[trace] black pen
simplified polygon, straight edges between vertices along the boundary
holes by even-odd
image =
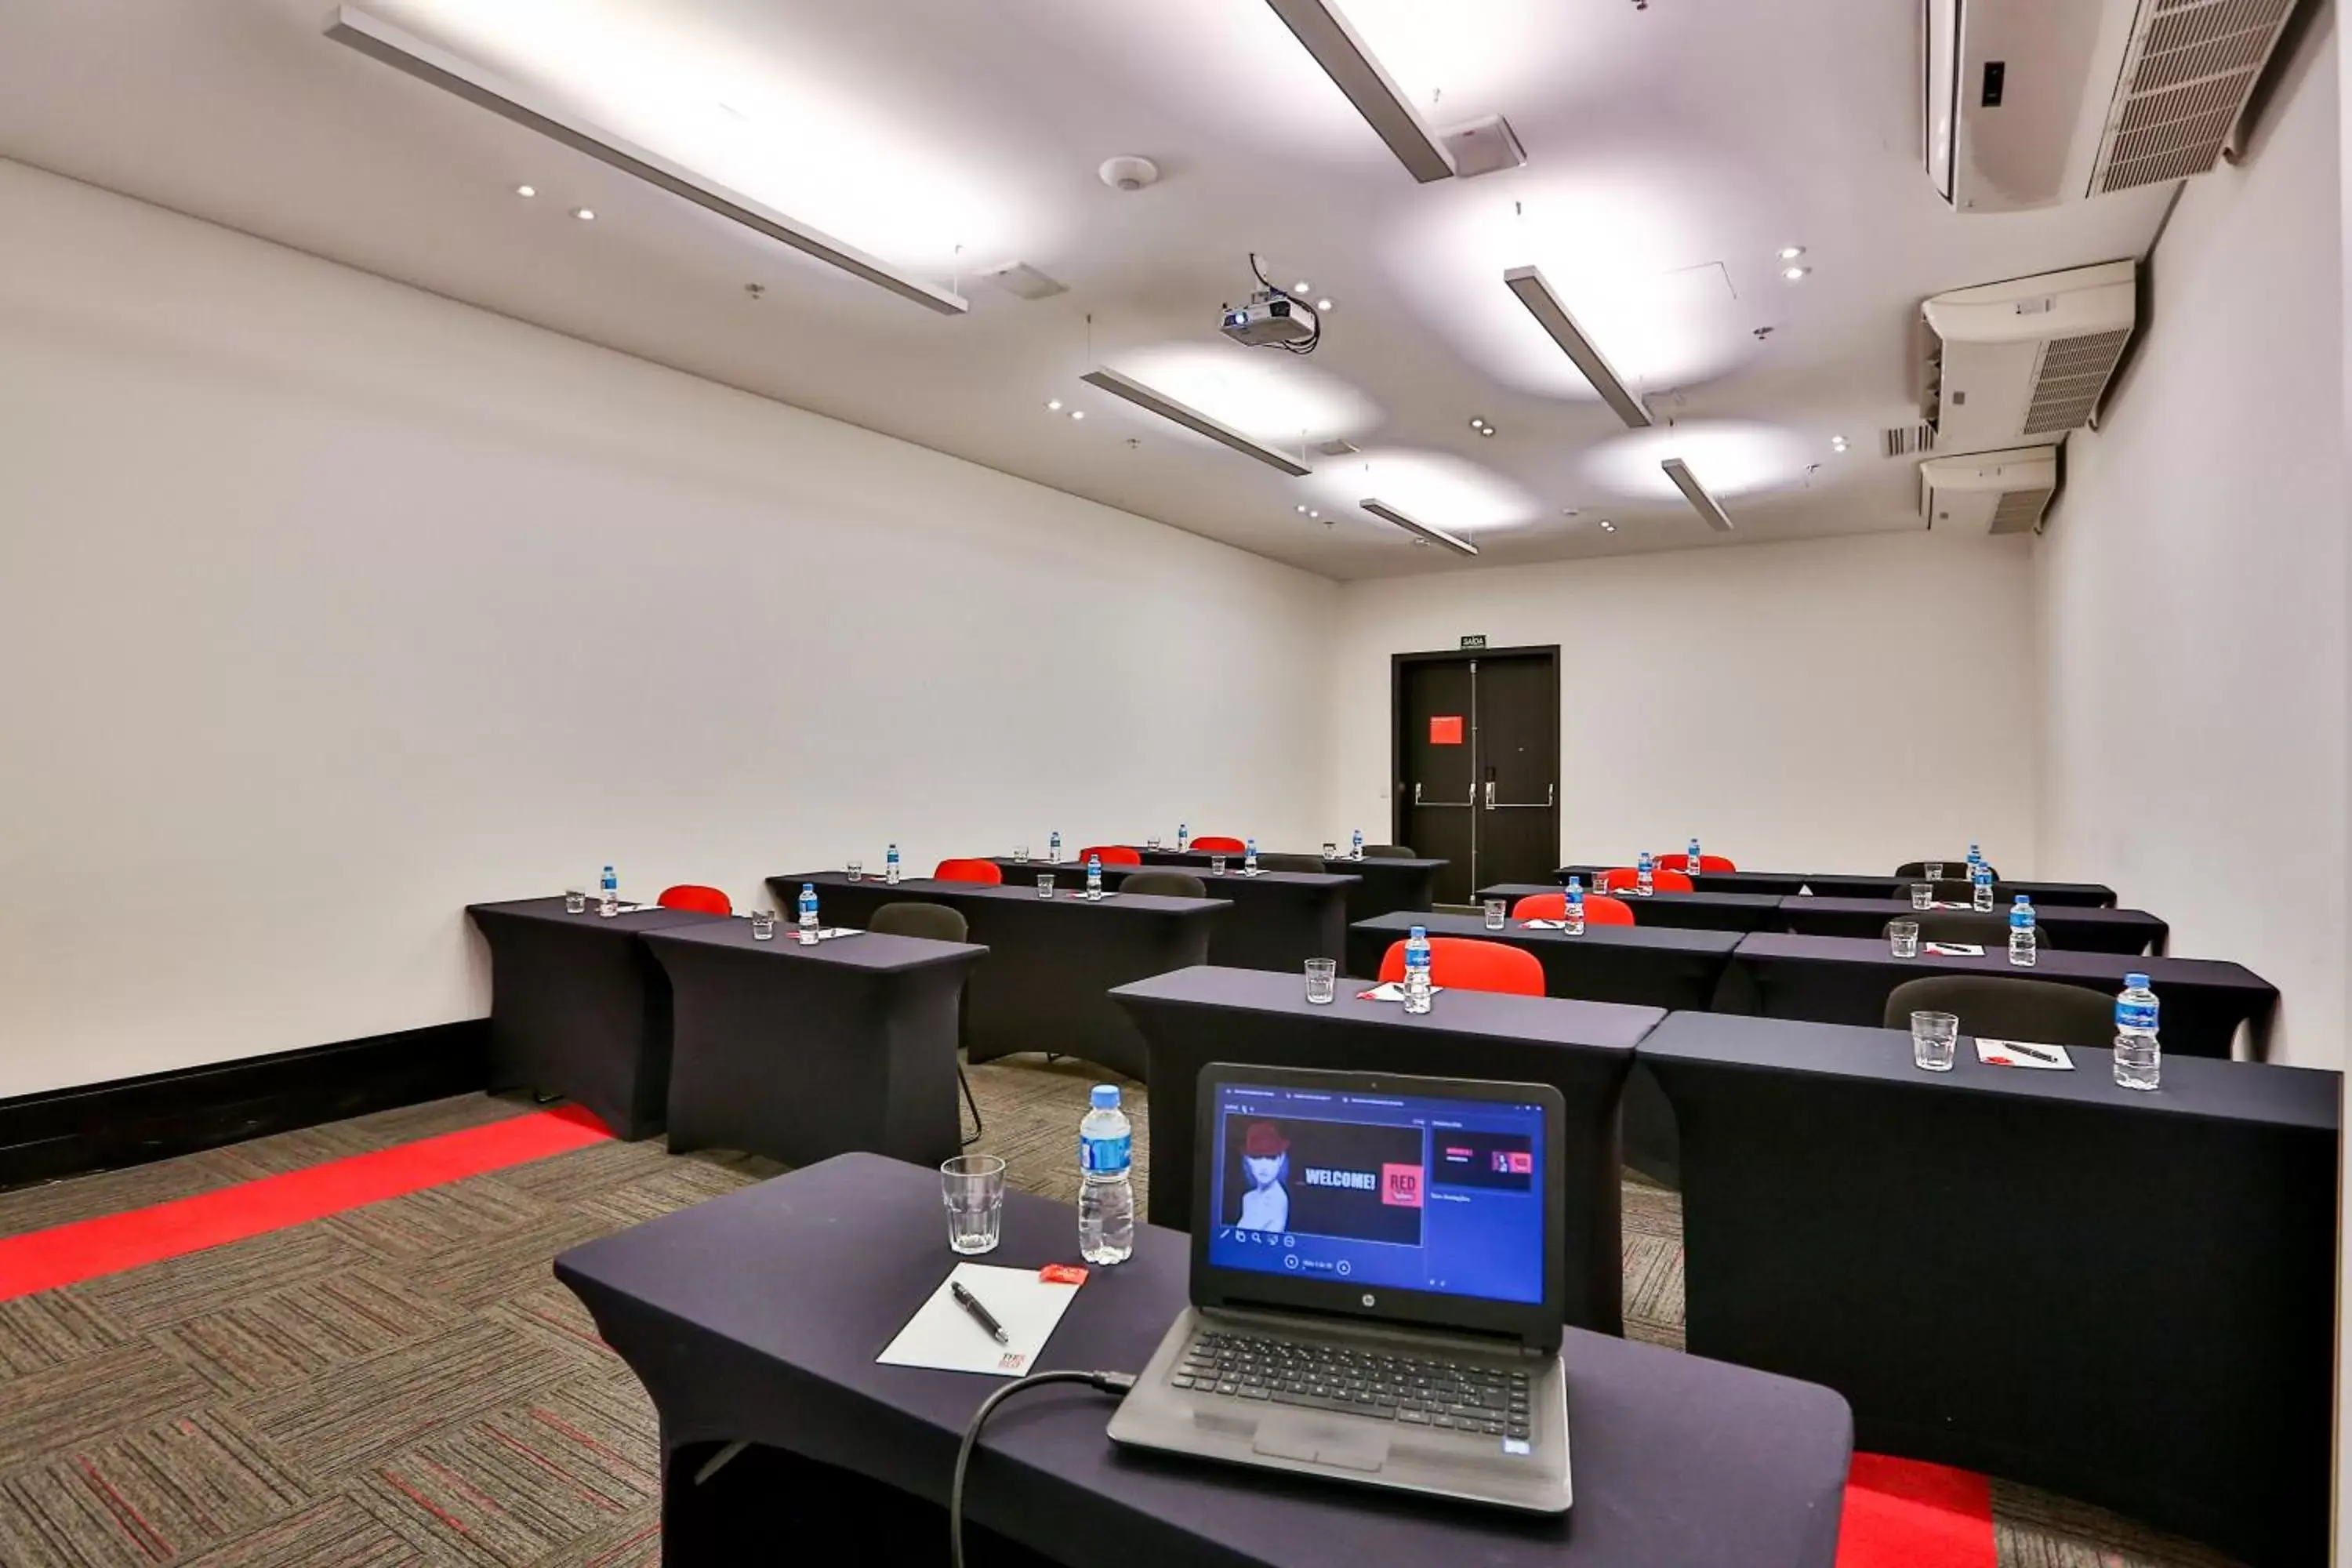
[[[1009,1344],[1009,1337],[998,1322],[978,1300],[959,1282],[950,1281],[951,1296],[961,1307],[1000,1344]]]

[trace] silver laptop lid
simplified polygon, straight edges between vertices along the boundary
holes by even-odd
[[[1529,1349],[1556,1350],[1562,1341],[1564,1279],[1564,1176],[1558,1153],[1565,1107],[1549,1086],[1210,1063],[1198,1081],[1191,1296],[1198,1307],[1266,1307],[1513,1338]]]

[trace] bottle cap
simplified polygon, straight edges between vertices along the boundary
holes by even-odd
[[[1415,925],[1410,928],[1410,936],[1414,939],[1426,939],[1426,931],[1424,927],[1419,925]]]
[[[2030,899],[2028,895],[2021,893],[2015,896],[2014,903],[2018,905],[2026,905],[2030,903]]]
[[[807,893],[814,891],[814,883],[804,881],[803,885],[803,892]]]
[[[2143,973],[2132,973],[2124,976],[2126,989],[2149,989],[2149,977]]]
[[[1090,1098],[1091,1107],[1097,1110],[1117,1109],[1120,1102],[1120,1091],[1116,1085],[1102,1084],[1092,1087]]]

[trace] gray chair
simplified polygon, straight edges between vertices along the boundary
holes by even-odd
[[[1924,861],[1910,861],[1898,866],[1893,874],[1898,878],[1924,879],[1927,863]],[[1937,862],[1946,867],[1948,871],[1956,868],[1965,871],[1967,863],[1966,855]],[[1998,870],[1994,868],[1993,875],[1996,881],[2000,879]],[[1964,876],[1958,879],[1966,887],[1966,879]]]
[[[1416,852],[1412,847],[1400,845],[1381,845],[1366,844],[1363,848],[1364,856],[1383,858],[1418,858]]]
[[[1152,869],[1130,874],[1119,886],[1118,891],[1140,895],[1203,899],[1208,896],[1206,887],[1201,879],[1185,872],[1162,869]]]
[[[878,933],[960,943],[968,942],[968,924],[963,915],[952,907],[923,901],[897,901],[879,906],[869,919],[866,930]],[[967,1147],[984,1132],[984,1124],[961,1062],[957,1063],[958,1082],[972,1117],[973,1132],[961,1141]]]
[[[1257,865],[1262,870],[1295,873],[1321,874],[1326,867],[1320,856],[1272,853],[1261,853],[1257,858]]]
[[[2063,984],[2007,975],[1929,975],[1896,985],[1886,1001],[1883,1019],[1885,1027],[1908,1030],[1914,1011],[1940,1011],[1957,1016],[1962,1035],[2063,1045],[2089,1051],[2106,1050],[2114,1042],[2113,1000],[2093,990]]]
[[[2008,916],[2002,912],[1924,910],[1894,918],[1917,921],[1921,941],[1979,944],[1989,952],[2005,951],[2009,933]],[[2036,948],[2055,951],[2061,944],[2051,940],[2048,930],[2036,924]]]

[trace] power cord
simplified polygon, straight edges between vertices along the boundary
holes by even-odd
[[[964,1568],[962,1521],[967,1468],[983,1426],[999,1405],[1012,1396],[1033,1388],[1058,1383],[1080,1383],[1101,1393],[1123,1396],[1138,1381],[1134,1375],[1113,1372],[1061,1370],[1037,1373],[1015,1380],[994,1390],[977,1408],[962,1436],[955,1464],[949,1503],[951,1557],[951,1568]]]

